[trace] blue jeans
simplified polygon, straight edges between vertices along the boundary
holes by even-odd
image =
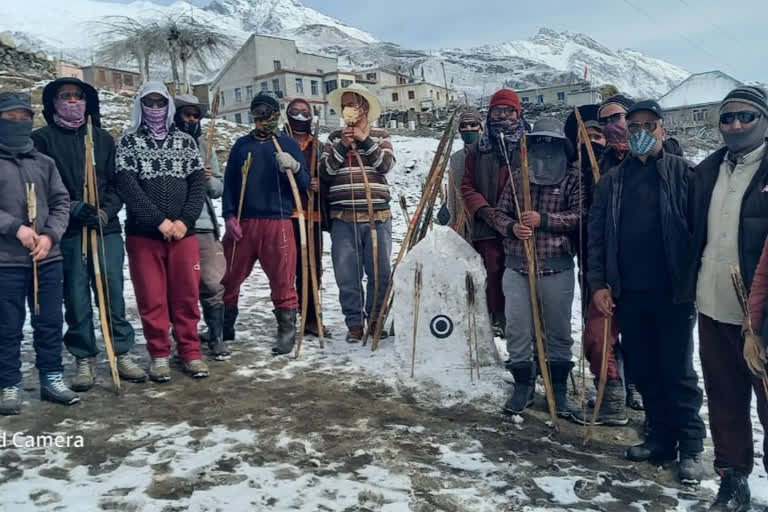
[[[364,326],[365,317],[375,319],[382,304],[390,276],[390,263],[392,247],[391,220],[376,223],[378,258],[378,288],[377,311],[373,313],[374,277],[370,226],[368,222],[346,222],[339,219],[333,219],[331,229],[332,255],[335,277],[339,291],[341,305],[347,326]],[[363,271],[367,277],[367,284],[365,314],[363,312],[363,294],[362,283]]]
[[[34,314],[33,271],[32,267],[0,267],[0,387],[7,387],[21,383],[22,378],[21,369],[21,344],[23,337],[22,331],[26,314],[26,302],[32,314],[31,321],[36,359],[36,368],[42,373],[62,371],[62,336],[63,266],[61,261],[38,265],[38,287],[39,314]]]

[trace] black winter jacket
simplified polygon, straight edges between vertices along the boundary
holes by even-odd
[[[693,254],[692,248],[693,206],[693,176],[692,165],[682,157],[667,154],[662,151],[656,165],[660,181],[662,233],[667,266],[673,289],[673,302],[679,304],[693,301],[696,295],[688,286],[689,269]],[[619,236],[620,216],[623,194],[632,192],[623,190],[623,173],[627,162],[634,156],[629,155],[622,163],[605,174],[595,187],[593,200],[588,219],[588,265],[587,280],[591,291],[610,287],[614,297],[619,299],[622,292],[619,264]]]
[[[749,291],[768,231],[768,151],[767,151],[742,200],[739,223],[738,242],[739,262],[742,278],[747,289]],[[724,147],[712,154],[698,165],[695,170],[696,190],[694,212],[694,256],[690,270],[689,281],[690,290],[695,293],[698,274],[707,239],[709,208],[713,192],[720,170],[720,166],[727,153],[727,148]]]

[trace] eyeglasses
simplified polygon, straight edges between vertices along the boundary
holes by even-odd
[[[655,131],[659,125],[659,123],[654,121],[646,121],[641,123],[635,122],[628,124],[627,127],[629,133],[634,134],[638,133],[642,129],[650,133]]]
[[[762,117],[762,113],[754,111],[740,111],[736,112],[728,112],[720,114],[720,124],[728,125],[733,123],[737,118],[741,124],[749,124]]]
[[[311,115],[308,111],[299,109],[292,109],[287,113],[291,116],[297,116],[302,115],[306,117],[310,116]]]
[[[195,119],[199,119],[201,118],[201,114],[198,110],[184,109],[186,110],[182,110],[181,115],[183,117],[190,117]]]
[[[68,101],[73,98],[77,100],[82,100],[86,97],[82,91],[66,91],[64,92],[60,92],[57,94],[57,98],[64,101]]]
[[[626,117],[626,114],[619,112],[608,116],[599,118],[598,122],[602,125],[606,125],[612,123],[618,122],[622,119]]]
[[[469,128],[478,128],[481,124],[477,122],[463,122],[459,124],[459,130],[463,130]]]
[[[268,106],[259,106],[251,109],[252,116],[261,119],[265,119],[270,117],[274,114],[275,110]]]
[[[494,106],[490,111],[491,116],[495,118],[501,117],[502,114],[506,114],[507,117],[512,116],[513,113],[517,115],[517,108],[510,106]]]
[[[549,144],[556,140],[562,140],[555,137],[544,135],[537,135],[531,137],[531,144]]]
[[[165,97],[155,98],[145,97],[141,99],[141,103],[145,106],[149,108],[159,107],[160,108],[164,107],[168,105],[168,101]]]

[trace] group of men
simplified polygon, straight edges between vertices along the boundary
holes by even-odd
[[[764,382],[766,360],[763,317],[768,295],[768,250],[763,250],[768,230],[768,144],[768,96],[759,87],[738,87],[723,99],[718,120],[724,146],[696,167],[685,160],[676,141],[667,137],[662,109],[655,100],[634,101],[617,95],[598,105],[579,108],[588,140],[578,134],[575,118],[564,124],[552,119],[540,119],[529,128],[516,92],[504,89],[492,96],[486,120],[474,111],[462,114],[459,129],[466,146],[451,159],[449,207],[456,229],[461,208],[472,221],[468,238],[484,259],[488,274],[487,299],[492,322],[504,329],[509,356],[506,364],[514,379],[514,391],[503,410],[517,415],[532,403],[537,371],[525,241],[534,236],[535,280],[557,415],[588,423],[594,411],[568,407],[567,378],[572,366],[571,307],[574,296],[574,261],[578,262],[583,300],[583,349],[597,382],[604,356],[608,365],[605,398],[596,418],[599,425],[627,425],[625,378],[632,378],[642,396],[647,419],[646,441],[627,450],[626,458],[633,461],[679,461],[679,478],[684,483],[698,483],[702,477],[701,455],[707,430],[699,414],[703,399],[693,361],[693,331],[698,315],[699,349],[709,407],[709,419],[715,450],[715,468],[722,480],[712,511],[750,511],[749,477],[754,457],[750,404],[754,392],[762,426],[768,429],[768,407]],[[751,326],[745,319],[745,297],[738,297],[733,278],[734,267],[750,294]],[[523,154],[527,155],[531,205],[525,206],[521,171]],[[594,176],[588,148],[595,154],[600,173]],[[763,445],[763,462],[768,470],[768,438]],[[619,339],[623,358],[623,373],[616,358]],[[603,355],[604,335],[608,340],[607,355]]]
[[[295,98],[286,108],[285,131],[279,131],[280,100],[263,91],[249,105],[254,128],[231,147],[224,178],[199,126],[206,109],[193,95],[171,96],[162,83],[144,83],[134,103],[130,125],[116,143],[100,126],[99,96],[91,85],[70,77],[48,83],[43,92],[45,127],[32,131],[34,111],[26,93],[0,92],[0,316],[0,414],[18,414],[21,408],[20,346],[27,302],[30,308],[42,399],[70,405],[94,385],[97,345],[93,325],[91,290],[102,286],[119,377],[134,382],[170,380],[171,336],[185,372],[198,379],[209,375],[201,354],[199,301],[208,330],[203,337],[214,360],[229,358],[226,341],[234,340],[240,288],[258,260],[269,281],[278,329],[273,354],[286,354],[295,347],[297,314],[306,316],[307,334],[324,335],[312,294],[300,301],[301,266],[298,207],[306,213],[306,230],[315,230],[314,265],[321,276],[322,230],[330,232],[333,267],[350,344],[373,332],[388,284],[392,246],[390,196],[386,175],[395,161],[388,132],[374,126],[382,110],[376,97],[357,83],[332,92],[329,103],[342,116],[346,127],[331,133],[321,149],[312,128],[313,110],[309,101]],[[557,414],[585,423],[592,416],[568,406],[567,381],[573,365],[570,313],[575,293],[574,262],[578,262],[584,306],[584,351],[596,376],[603,361],[602,339],[608,334],[608,379],[599,424],[626,425],[626,379],[631,377],[642,395],[649,426],[645,443],[628,448],[627,458],[634,461],[679,460],[682,482],[699,482],[705,427],[699,415],[702,397],[692,359],[694,326],[698,307],[700,350],[720,487],[715,510],[747,510],[751,498],[747,479],[753,464],[750,400],[754,390],[762,423],[768,428],[768,403],[758,374],[765,368],[762,313],[768,291],[768,254],[762,249],[768,232],[768,153],[766,149],[768,98],[761,88],[740,86],[724,98],[718,122],[725,146],[694,169],[667,139],[663,111],[654,100],[634,102],[620,95],[583,112],[588,141],[552,118],[527,123],[518,94],[505,88],[492,95],[485,120],[478,112],[463,112],[458,128],[466,146],[451,159],[448,201],[453,226],[462,215],[471,222],[467,237],[482,256],[488,272],[487,297],[492,324],[506,339],[514,390],[503,410],[519,415],[532,403],[537,375],[529,273],[531,256]],[[125,314],[122,269],[125,252],[151,363],[147,373],[129,355],[136,335]],[[733,265],[739,268],[755,313],[747,336],[742,335],[744,312],[730,279]],[[67,326],[63,342],[77,360],[76,374],[68,388],[62,379],[62,302]],[[87,158],[95,168],[97,194],[87,193]],[[213,199],[221,197],[225,229],[223,240]],[[587,146],[597,154],[600,179],[595,182]],[[117,215],[126,206],[125,243]],[[620,342],[624,363],[622,373],[613,349]],[[86,241],[97,230],[98,248]],[[523,161],[528,162],[528,182],[524,184]],[[530,204],[524,199],[523,188],[530,187]],[[294,203],[294,185],[303,202]],[[768,440],[763,461],[768,467]]]

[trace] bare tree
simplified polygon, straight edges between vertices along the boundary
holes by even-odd
[[[102,62],[116,63],[126,59],[132,58],[136,61],[142,82],[149,80],[150,74],[149,65],[150,59],[156,51],[157,36],[153,25],[127,16],[110,16],[99,21],[93,22],[101,43],[97,52],[97,58]]]

